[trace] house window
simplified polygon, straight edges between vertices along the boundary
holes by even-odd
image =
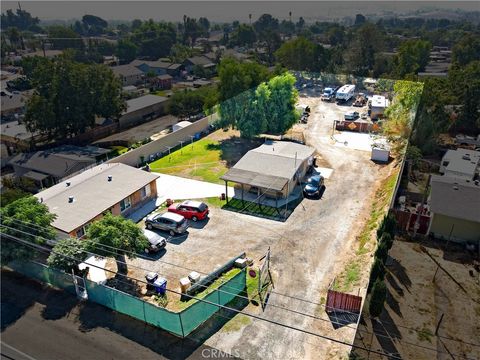
[[[81,238],[85,235],[85,231],[84,227],[79,228],[76,232],[76,236],[77,238]]]
[[[120,206],[121,212],[123,212],[129,208],[131,207],[131,202],[130,197],[128,197],[120,201]]]
[[[142,188],[141,191],[141,198],[143,199],[150,196],[151,195],[151,191],[150,184],[148,184]]]

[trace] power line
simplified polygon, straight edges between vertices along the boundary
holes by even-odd
[[[277,305],[270,303],[270,306],[293,312],[311,318],[328,322],[357,330],[361,332],[367,332],[367,334],[372,334],[369,332],[349,325],[345,325],[331,320],[304,313]],[[151,260],[150,258],[144,257],[140,254],[130,251],[123,250],[118,248],[97,242],[87,239],[81,241],[89,241],[96,245],[103,246],[114,250],[99,249],[111,254],[117,254],[117,251],[125,252],[136,256],[146,260]],[[277,292],[272,290],[270,293],[308,303],[312,305],[321,306],[326,308],[326,305],[297,297]],[[173,263],[168,262],[158,259],[157,261],[163,264],[184,269],[190,271],[195,271],[203,275],[208,275],[208,273]],[[440,335],[436,335],[437,337],[473,346],[480,347],[480,344],[471,343]],[[418,333],[420,330],[410,327],[401,325],[386,321],[381,321],[375,319],[381,323],[388,324],[414,331]],[[125,264],[131,267],[143,270],[148,272],[150,270],[137,265],[124,263]],[[249,300],[248,298],[223,291],[224,290],[218,290],[229,294]],[[355,316],[359,316],[359,314],[351,312],[345,310],[344,312]],[[15,219],[10,219],[12,220],[24,223],[23,221]],[[36,236],[36,235],[23,232],[29,235]],[[222,276],[217,276],[214,280],[218,279]],[[9,228],[13,230],[21,231],[17,229]],[[226,286],[224,287],[232,289],[231,287]],[[369,319],[374,319],[370,315]],[[381,336],[383,334],[374,333]],[[208,288],[205,286],[201,285],[201,287]],[[388,334],[386,331],[383,335]],[[89,254],[98,255],[93,253]],[[48,239],[41,237],[46,240]]]
[[[317,316],[305,313],[273,304],[268,304],[273,307],[274,307],[300,315],[314,319],[323,321],[347,327],[357,331],[365,333],[369,335],[374,335],[378,336],[392,340],[392,338],[386,330],[383,334],[374,331],[370,332],[367,330],[362,329],[343,324],[329,319],[325,319]],[[406,345],[410,345],[419,348],[430,351],[434,351],[439,352],[435,349],[405,341],[402,341],[402,344]],[[220,289],[215,290],[221,292],[250,301],[249,297],[242,296],[238,294],[234,294]],[[121,261],[117,261],[117,262],[147,271],[150,270],[134,265],[130,265],[126,263]],[[138,279],[130,277],[130,278],[136,281],[140,281]],[[201,286],[206,289],[209,287],[201,285]],[[89,253],[93,255],[99,255],[94,253]],[[83,261],[84,263],[88,265],[87,261]],[[359,316],[359,313],[354,315]],[[10,228],[14,231],[16,229]],[[131,286],[133,284],[128,284]],[[455,340],[454,338],[450,340]],[[64,255],[58,254],[62,256]],[[116,272],[110,271],[114,273]]]
[[[176,294],[180,296],[185,296],[198,301],[203,302],[216,307],[232,311],[241,314],[282,327],[297,331],[320,338],[351,347],[357,348],[384,356],[387,356],[388,354],[375,350],[368,349],[363,347],[330,337],[283,323],[239,310],[223,305],[217,304],[204,299],[199,298],[187,294],[183,294],[177,291],[167,288],[166,291]],[[72,260],[81,261],[77,258],[58,253],[42,246],[35,244],[29,242],[12,235],[1,233],[4,237],[37,249],[42,249],[47,251]],[[95,264],[86,263],[87,265],[113,273],[119,276],[132,279],[145,284],[149,284],[146,281],[129,277],[128,275],[117,273],[111,270],[99,266]],[[400,359],[402,358],[394,356],[395,359]]]

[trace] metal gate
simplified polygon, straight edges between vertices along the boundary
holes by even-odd
[[[261,304],[264,310],[268,300],[269,296],[269,292],[270,286],[274,289],[273,281],[270,270],[270,246],[267,252],[263,257],[258,260],[263,262],[259,269],[258,292]]]

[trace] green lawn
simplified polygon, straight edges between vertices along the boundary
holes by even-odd
[[[224,183],[220,178],[227,170],[226,164],[221,158],[222,151],[218,141],[205,138],[190,144],[186,145],[182,148],[150,164],[151,170],[161,172],[167,174],[176,175],[205,181],[209,182],[222,184]]]

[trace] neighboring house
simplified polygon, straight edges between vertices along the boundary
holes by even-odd
[[[443,176],[433,175],[431,179],[430,205],[431,217],[429,232],[437,238],[459,242],[469,241],[478,243],[480,239],[480,184],[479,180],[472,181],[465,179],[458,179],[447,176]]]
[[[32,133],[27,130],[25,125],[18,120],[1,123],[0,143],[5,145],[7,150],[8,155],[14,155],[14,154],[28,150],[31,146],[31,144],[37,144],[44,140],[44,136],[37,132]],[[4,155],[2,152],[2,157]]]
[[[50,186],[60,181],[64,178],[72,175],[90,166],[95,165],[100,158],[110,152],[110,150],[91,146],[80,147],[69,145],[65,145],[57,148],[41,151],[19,154],[10,159],[9,163],[13,168],[17,177],[22,177],[32,179],[36,184],[38,189]]]
[[[32,93],[32,91],[17,92],[13,93],[5,89],[0,90],[1,100],[1,106],[0,110],[1,118],[1,122],[12,120],[17,120],[20,116],[24,114],[25,110],[25,106]]]
[[[119,120],[119,124],[121,128],[124,128],[149,121],[165,114],[169,98],[149,94],[134,99],[126,100],[127,108],[122,114]]]
[[[101,219],[104,214],[110,212],[114,215],[120,215],[127,216],[148,202],[157,198],[156,179],[160,176],[116,162],[115,164],[103,164],[87,170],[35,195],[40,201],[46,204],[49,210],[57,216],[51,225],[58,230],[60,236],[67,236],[80,237],[84,236],[88,227],[93,221]]]
[[[460,148],[455,150],[448,150],[444,155],[441,162],[439,172],[446,176],[472,180],[479,174],[480,158],[480,151],[470,150]]]
[[[179,76],[181,71],[183,68],[183,64],[171,63],[159,60],[155,61],[139,60],[133,60],[130,64],[140,70],[145,74],[152,72],[156,75],[163,75],[167,74],[173,77]]]
[[[183,64],[187,72],[190,73],[192,72],[195,66],[200,66],[204,68],[205,70],[209,70],[211,73],[215,72],[216,64],[206,56],[195,56],[185,60]]]
[[[172,83],[173,79],[171,75],[167,74],[163,74],[165,75],[159,75],[149,79],[149,82],[153,88],[163,90],[167,90],[172,88]]]
[[[122,65],[110,67],[114,73],[122,82],[122,86],[135,85],[140,84],[144,81],[143,72],[138,69],[134,66],[129,64],[125,65]]]
[[[224,39],[225,35],[224,31],[222,30],[219,30],[215,31],[210,31],[208,41],[211,45],[215,45],[215,46],[219,45],[222,40]]]
[[[235,196],[244,197],[246,193],[254,194],[256,198],[265,197],[277,200],[280,199],[287,199],[296,189],[299,182],[305,175],[309,167],[313,162],[314,149],[310,147],[291,142],[281,141],[266,141],[263,145],[246,153],[226,174],[221,177],[227,185],[228,181],[235,183]]]

